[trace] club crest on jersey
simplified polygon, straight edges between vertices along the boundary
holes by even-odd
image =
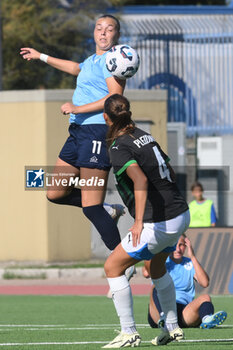
[[[193,266],[192,262],[188,262],[184,264],[184,268],[189,271],[190,270],[194,267]]]

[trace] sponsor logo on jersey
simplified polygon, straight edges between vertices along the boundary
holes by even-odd
[[[98,163],[98,158],[95,156],[94,156],[90,158],[90,162],[94,163]]]

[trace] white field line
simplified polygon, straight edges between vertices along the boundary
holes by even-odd
[[[55,324],[57,325],[52,324],[48,325],[34,324],[0,324],[0,328],[3,327],[64,327],[68,326],[64,324]],[[113,327],[119,326],[119,322],[118,324],[88,324],[82,325],[80,326],[87,327],[100,327],[104,326]],[[137,324],[137,326],[150,326],[147,324]]]
[[[16,325],[18,324],[0,324],[0,328],[3,327],[63,327],[67,326],[63,324],[64,325],[44,325],[28,324],[23,324],[25,325],[20,324]]]
[[[110,341],[84,341],[82,342],[45,342],[25,343],[0,343],[0,347],[7,346],[28,346],[49,345],[78,345],[97,344],[105,344],[109,342]],[[187,340],[183,340],[179,342],[182,343],[199,343],[204,342],[202,343],[209,342],[233,342],[233,338],[229,339],[201,339]],[[142,341],[142,343],[150,343],[150,341]]]
[[[111,324],[107,325],[84,325],[80,327],[68,327],[64,325],[11,325],[0,325],[0,332],[11,331],[17,330],[18,327],[20,330],[29,331],[56,331],[60,330],[67,331],[73,331],[78,330],[86,331],[93,330],[111,330],[111,329],[116,327],[120,327],[120,325],[118,324]],[[151,327],[147,324],[138,324],[137,327],[138,329],[149,328]],[[215,328],[229,328],[233,327],[233,325],[220,325]]]
[[[41,331],[39,332],[46,331],[60,331],[58,330],[67,331],[75,331],[75,330],[79,331],[83,331],[88,330],[86,331],[93,330],[102,330],[107,329],[111,330],[113,328],[111,327],[63,327],[51,328],[53,327],[45,328],[30,328],[24,327],[26,328],[21,328],[18,330],[23,331]],[[0,332],[11,331],[16,331],[17,329],[18,328],[6,328],[8,327],[1,329],[1,326],[0,328]],[[139,328],[147,328],[145,327],[136,327]]]

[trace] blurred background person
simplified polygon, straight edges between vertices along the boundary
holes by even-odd
[[[194,200],[190,202],[189,207],[191,217],[190,226],[191,227],[205,227],[216,226],[217,218],[216,213],[213,202],[212,200],[204,198],[203,195],[204,189],[201,183],[197,182],[196,182],[191,186],[192,195],[194,198]]]

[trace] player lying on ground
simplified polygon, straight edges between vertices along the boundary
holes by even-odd
[[[128,230],[130,231],[108,258],[105,264],[105,271],[113,296],[113,300],[121,325],[121,333],[111,342],[103,347],[108,348],[133,347],[140,345],[141,338],[136,329],[133,311],[132,293],[129,283],[124,273],[127,268],[142,260],[151,260],[150,269],[150,274],[158,293],[158,297],[165,314],[165,323],[161,334],[151,341],[155,345],[164,345],[173,340],[179,340],[183,338],[183,332],[178,326],[176,309],[175,290],[173,282],[170,276],[166,271],[165,262],[169,254],[173,250],[180,236],[189,227],[190,217],[187,203],[181,195],[176,185],[173,171],[168,162],[168,158],[151,135],[136,127],[131,119],[129,100],[118,94],[110,96],[105,102],[104,109],[104,117],[109,128],[108,137],[110,157],[117,182],[117,188],[131,215],[135,220],[133,226]]]
[[[166,268],[173,280],[175,286],[178,322],[179,326],[183,328],[193,327],[208,328],[212,328],[223,323],[226,319],[227,315],[226,311],[220,311],[214,314],[214,307],[208,294],[204,294],[194,299],[195,295],[195,289],[194,280],[205,289],[209,284],[209,277],[195,256],[190,240],[183,233],[178,242],[175,251],[171,253],[166,262]],[[156,289],[152,285],[148,315],[148,322],[152,328],[157,328],[159,323],[163,322],[162,310]],[[145,263],[145,267],[143,273],[145,277],[149,277],[149,268],[148,263]],[[189,258],[184,257],[186,247]]]

